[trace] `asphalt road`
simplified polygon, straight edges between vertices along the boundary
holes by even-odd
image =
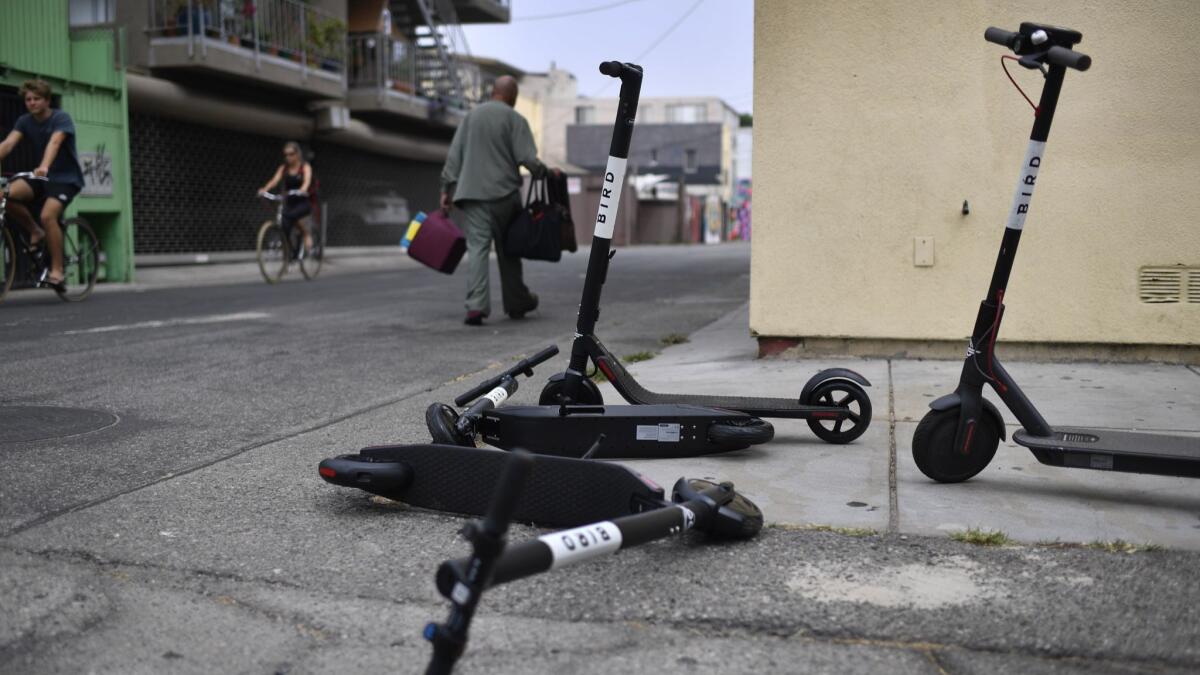
[[[322,484],[314,469],[319,459],[370,444],[425,441],[423,410],[471,385],[483,369],[552,343],[568,346],[585,259],[578,255],[559,265],[530,265],[529,283],[542,297],[542,310],[524,322],[501,319],[498,298],[488,327],[462,326],[461,277],[449,279],[415,267],[334,267],[326,278],[271,287],[251,278],[224,284],[209,271],[203,283],[102,291],[80,305],[64,305],[49,293],[20,292],[0,307],[0,409],[6,416],[0,444],[0,673],[421,672],[429,649],[419,636],[424,623],[447,615],[431,581],[438,562],[468,551],[457,534],[461,518],[416,510]],[[1200,585],[1196,555],[1178,551],[1123,553],[1056,547],[977,548],[945,539],[768,528],[753,542],[707,546],[695,538],[626,551],[620,557],[509,585],[486,595],[460,672],[697,672],[1060,673],[1195,672],[1200,666]],[[666,333],[689,333],[744,303],[748,292],[747,246],[622,249],[605,290],[600,333],[618,355],[654,349]],[[82,433],[41,439],[48,425],[21,425],[18,406]],[[518,392],[518,401],[535,400],[541,377]],[[541,370],[546,375],[563,366],[561,358]],[[518,525],[515,539],[536,533]]]

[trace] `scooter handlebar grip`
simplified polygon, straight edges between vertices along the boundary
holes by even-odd
[[[1019,37],[1019,33],[1004,30],[996,27],[990,27],[985,30],[985,40],[1005,46],[1011,49],[1015,49]]]
[[[528,367],[532,367],[540,364],[551,358],[559,353],[559,349],[557,345],[551,345],[527,360]]]
[[[1052,46],[1047,52],[1046,57],[1046,61],[1051,64],[1075,69],[1081,71],[1085,71],[1089,69],[1091,64],[1091,58],[1087,55],[1073,50],[1058,46]]]
[[[607,61],[600,64],[599,69],[600,73],[612,77],[620,77],[623,69],[623,64],[618,61]]]

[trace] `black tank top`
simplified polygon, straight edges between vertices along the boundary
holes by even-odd
[[[301,188],[304,182],[304,170],[305,164],[301,164],[299,172],[293,175],[288,172],[286,165],[284,167],[284,186],[285,190],[297,190]]]

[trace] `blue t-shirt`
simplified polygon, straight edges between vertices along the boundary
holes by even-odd
[[[73,121],[67,113],[61,110],[54,109],[44,122],[39,122],[28,113],[21,115],[14,124],[14,130],[19,132],[34,144],[39,165],[54,132],[61,131],[65,133],[66,137],[48,170],[48,177],[51,182],[74,185],[82,189],[85,186],[76,148],[76,134]]]

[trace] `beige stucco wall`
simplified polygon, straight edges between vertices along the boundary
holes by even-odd
[[[1068,73],[1008,291],[1004,340],[1185,345],[1200,342],[1200,304],[1148,305],[1138,300],[1139,267],[1181,264],[1200,268],[1200,84],[1200,6],[1193,2],[994,1],[918,3],[904,1],[760,0],[755,4],[754,197],[750,329],[758,335],[932,340],[965,338],[988,284],[1032,122],[1032,111],[999,69],[1003,48],[982,40],[989,24],[1014,31],[1023,19],[1068,26],[1085,35],[1078,49],[1094,57],[1091,71]],[[914,267],[914,236],[934,237],[934,266]],[[1009,67],[1027,92],[1040,92],[1041,78],[1036,72]],[[969,200],[971,215],[960,215],[963,200]]]

